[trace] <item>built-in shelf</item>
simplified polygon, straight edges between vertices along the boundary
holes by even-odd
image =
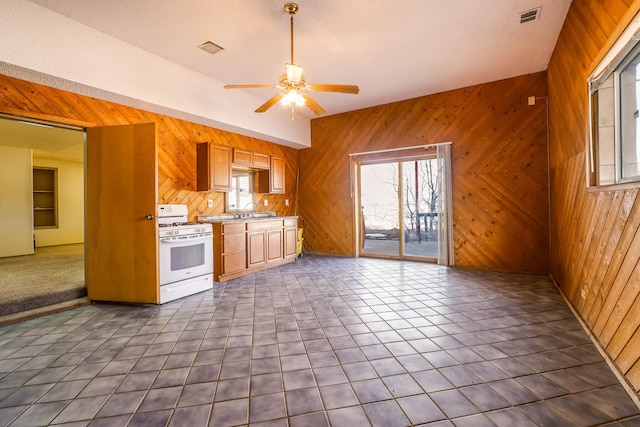
[[[33,222],[34,228],[54,228],[58,226],[57,197],[57,168],[33,167]]]

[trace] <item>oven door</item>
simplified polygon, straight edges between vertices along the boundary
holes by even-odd
[[[213,244],[212,233],[203,233],[196,235],[161,238],[159,242],[159,249],[160,285],[164,285],[175,282],[211,273],[213,272]]]

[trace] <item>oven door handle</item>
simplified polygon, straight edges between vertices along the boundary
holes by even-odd
[[[196,242],[200,240],[205,242],[211,238],[212,233],[206,233],[196,236],[198,237],[183,237],[181,238],[177,237],[173,237],[161,238],[158,240],[162,243],[174,243],[185,242],[192,243]]]

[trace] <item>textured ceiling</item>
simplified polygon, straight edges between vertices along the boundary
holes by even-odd
[[[71,162],[77,162],[82,163],[84,158],[84,132],[76,130],[54,127],[43,126],[35,124],[29,124],[19,121],[0,117],[0,145],[3,146],[33,150],[33,157],[37,159],[57,160]]]
[[[299,0],[300,11],[294,17],[295,63],[304,67],[307,83],[330,83],[357,84],[361,88],[358,95],[313,92],[313,96],[329,111],[325,114],[335,114],[545,70],[572,0]],[[207,77],[218,84],[276,84],[290,58],[290,26],[284,0],[31,0],[31,2],[107,35]],[[54,156],[41,150],[48,145],[40,142],[53,137],[42,131],[26,130],[23,141],[13,128],[14,141],[8,144],[29,144],[39,147],[38,156]],[[277,89],[254,89],[245,91],[255,97],[254,109],[276,93]],[[540,7],[539,20],[520,24],[520,13]],[[208,40],[223,47],[222,51],[212,55],[196,48]],[[73,72],[89,74],[96,71],[77,57]],[[282,120],[282,112],[273,111],[285,107],[275,106],[264,114],[279,124]],[[226,100],[243,95],[241,90],[223,91]],[[118,49],[104,60],[117,61]],[[71,149],[65,149],[61,157],[69,161]],[[61,44],[59,56],[67,58],[66,49]],[[55,151],[59,151],[59,143],[50,142]],[[81,157],[81,150],[76,147],[74,157]],[[25,49],[25,56],[38,54]],[[0,134],[9,135],[3,129],[0,120]],[[309,117],[316,117],[304,108]],[[286,119],[280,126],[287,126]]]
[[[295,62],[304,67],[307,82],[357,84],[361,90],[359,95],[313,93],[315,97],[333,114],[545,70],[571,1],[565,0],[298,0],[300,9],[295,18]],[[290,58],[289,19],[282,0],[182,0],[178,1],[120,0],[33,0],[31,1],[114,37],[226,84],[275,84]],[[207,40],[222,46],[224,50],[213,56],[196,47]],[[521,24],[519,18],[521,13],[540,7],[539,20]],[[265,100],[276,93],[276,89],[255,89],[249,91]]]

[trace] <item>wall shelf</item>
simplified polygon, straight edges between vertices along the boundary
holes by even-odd
[[[35,229],[46,228],[54,228],[58,227],[57,194],[57,168],[33,167],[33,225]]]

